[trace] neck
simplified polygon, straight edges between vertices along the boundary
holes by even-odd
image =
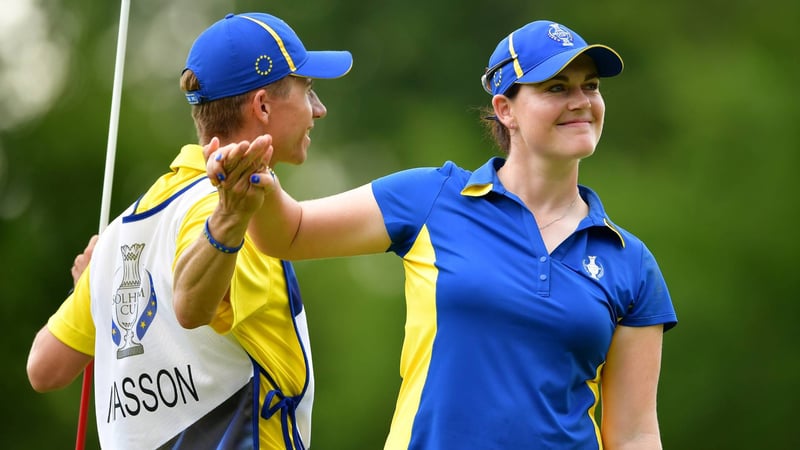
[[[538,227],[540,231],[545,229],[558,222],[569,217],[572,213],[573,209],[577,202],[579,197],[579,193],[577,193],[573,199],[565,209],[563,213],[556,217],[545,222],[539,222]],[[540,220],[537,218],[537,222]]]
[[[545,166],[541,164],[526,164],[509,159],[504,166],[498,170],[498,176],[506,189],[519,197],[531,210],[545,214],[563,211],[564,207],[574,200],[578,194],[578,165],[576,160],[571,163],[558,166],[553,165]]]

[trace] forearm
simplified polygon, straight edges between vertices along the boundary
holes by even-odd
[[[279,188],[267,194],[264,204],[251,221],[249,234],[264,253],[287,260],[296,260],[350,256],[383,252],[390,246],[390,240],[380,209],[369,185],[364,185],[352,190],[322,198],[297,202]]]
[[[276,188],[266,194],[261,208],[255,212],[248,227],[248,233],[259,250],[270,256],[287,259],[293,259],[291,249],[296,237],[302,218],[302,209],[300,203],[294,199],[277,184]]]
[[[604,432],[603,444],[603,448],[607,450],[662,450],[663,448],[660,437],[660,435],[657,431],[653,433],[644,433],[623,437],[617,435],[616,439],[612,438],[607,439]]]
[[[658,450],[662,449],[657,412],[657,388],[660,369],[663,327],[659,325],[644,327],[629,327],[620,325],[616,329],[602,374],[602,422],[601,429],[604,447],[611,450],[643,449],[648,450]]]
[[[180,324],[187,328],[194,328],[211,323],[220,303],[228,293],[237,258],[237,253],[227,253],[220,250],[221,246],[235,248],[242,243],[247,224],[241,217],[220,213],[218,209],[208,218],[208,229],[211,240],[204,234],[199,234],[197,238],[180,256],[176,262],[174,274],[174,305],[176,316]],[[216,247],[212,244],[212,240],[218,243]]]

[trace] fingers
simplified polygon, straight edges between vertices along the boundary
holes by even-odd
[[[214,152],[219,148],[219,140],[217,137],[213,137],[210,143],[204,146],[203,149],[203,155],[205,160],[208,160],[210,155]]]
[[[230,144],[209,152],[207,163],[207,176],[215,186],[222,184],[227,188],[242,179],[246,179],[254,172],[263,172],[272,157],[273,149],[271,144],[272,140],[271,135],[263,135],[250,142],[246,141]]]
[[[77,283],[79,278],[90,262],[93,251],[98,239],[98,235],[93,235],[90,239],[86,247],[83,252],[75,257],[70,271],[73,279],[73,283]]]
[[[238,163],[242,156],[250,145],[249,141],[241,141],[241,142],[229,144],[210,153],[207,162],[207,175],[213,184],[216,186],[225,181],[228,177],[226,172],[225,163],[234,168]]]
[[[90,259],[92,254],[93,254],[93,250],[98,240],[99,236],[96,234],[91,237],[89,242],[84,250],[84,254]]]
[[[279,184],[274,171],[268,167],[266,169],[258,172],[252,173],[250,177],[249,181],[252,186],[259,186],[263,188],[273,188],[278,186]]]

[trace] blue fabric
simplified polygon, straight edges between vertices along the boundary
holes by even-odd
[[[416,285],[414,277],[435,273],[435,298],[406,298],[411,305],[434,303],[436,320],[423,330],[425,318],[415,317],[416,308],[409,308],[404,356],[410,361],[425,360],[422,335],[434,334],[429,364],[407,364],[403,385],[416,375],[425,381],[414,418],[396,417],[392,427],[406,419],[414,420],[408,449],[496,449],[525,448],[598,449],[599,440],[589,411],[598,401],[589,385],[604,362],[616,325],[643,326],[664,324],[666,330],[678,322],[666,285],[652,254],[637,237],[610,222],[596,193],[582,185],[579,192],[591,209],[576,231],[549,255],[532,214],[515,195],[506,191],[495,174],[505,161],[496,157],[473,173],[448,162],[441,167],[406,170],[374,181],[372,187],[392,242],[390,249],[405,259],[428,243],[420,238],[423,229],[428,232],[435,260],[432,271],[406,270],[407,285]]]

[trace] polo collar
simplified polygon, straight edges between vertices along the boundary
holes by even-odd
[[[494,191],[502,194],[506,192],[496,173],[506,162],[504,158],[494,157],[472,173],[463,189],[460,193],[465,196],[478,197],[484,196],[490,192]]]
[[[494,157],[477,169],[471,174],[464,187],[461,191],[461,195],[472,197],[482,197],[491,192],[495,192],[499,194],[503,195],[507,192],[497,176],[497,171],[505,164],[506,160],[500,157]],[[617,227],[610,219],[606,213],[599,197],[593,190],[583,185],[578,186],[581,197],[586,201],[589,206],[589,212],[587,217],[592,226],[600,227],[611,231],[619,239],[620,245],[624,248],[626,243],[622,234]]]
[[[170,165],[170,169],[176,171],[180,168],[188,168],[204,172],[206,171],[206,163],[203,154],[203,147],[196,144],[183,145],[180,152]]]
[[[583,185],[579,185],[579,191],[582,198],[586,201],[589,206],[589,212],[587,218],[591,221],[591,225],[610,230],[619,240],[621,246],[625,249],[626,243],[624,237],[615,224],[610,219],[605,211],[599,196],[591,189]]]

